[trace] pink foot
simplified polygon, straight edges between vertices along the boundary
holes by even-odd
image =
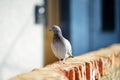
[[[64,61],[60,61],[57,63],[61,64],[65,64],[65,62]]]

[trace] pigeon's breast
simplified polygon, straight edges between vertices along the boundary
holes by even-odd
[[[54,39],[51,45],[53,51],[56,57],[60,58],[58,59],[65,58],[66,52],[66,48],[63,41],[62,40],[58,38],[59,39]]]

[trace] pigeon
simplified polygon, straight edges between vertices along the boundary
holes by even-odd
[[[52,28],[50,28],[50,31],[53,31],[54,35],[53,36],[53,40],[51,44],[51,47],[54,54],[59,60],[60,61],[64,61],[66,58],[73,57],[72,54],[72,48],[70,43],[67,39],[63,37],[62,32],[59,26],[55,25],[54,24]]]

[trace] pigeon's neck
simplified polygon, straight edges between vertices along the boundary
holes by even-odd
[[[55,39],[59,39],[63,37],[62,34],[63,33],[54,33],[54,37]]]

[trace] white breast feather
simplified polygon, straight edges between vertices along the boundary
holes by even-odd
[[[61,43],[56,42],[55,44],[54,42],[54,46],[52,42],[51,47],[53,51],[54,55],[60,59],[61,59],[65,58],[66,54],[66,50],[65,46],[60,44]]]
[[[65,38],[63,39],[64,41],[63,41],[65,43],[61,44],[61,43],[58,43],[58,42],[54,43],[54,46],[52,42],[51,47],[56,57],[58,57],[60,59],[66,58],[72,55],[72,48],[71,48],[71,45],[70,42],[66,39]],[[63,44],[65,44],[63,45]],[[70,53],[68,54],[68,53]]]

